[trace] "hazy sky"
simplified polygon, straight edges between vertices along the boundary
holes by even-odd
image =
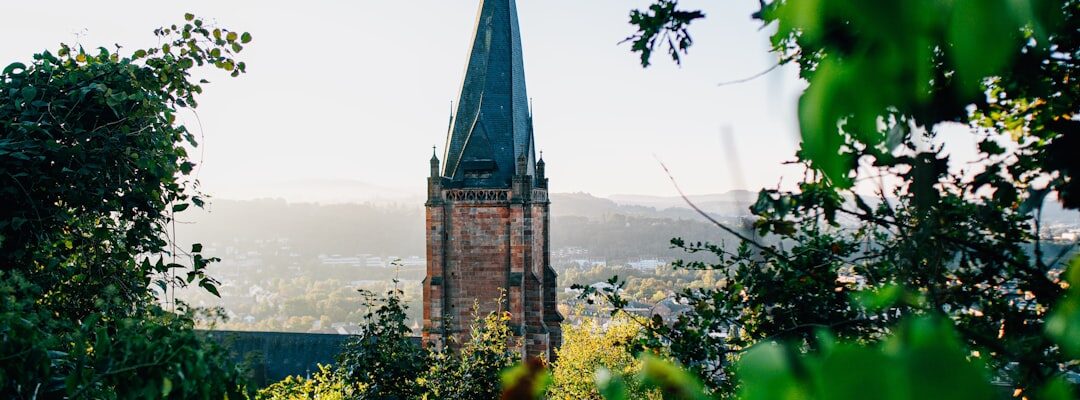
[[[345,190],[423,193],[432,144],[444,145],[450,101],[457,98],[479,0],[349,1],[46,1],[5,3],[5,23],[0,25],[0,64],[28,59],[36,51],[56,48],[58,42],[80,43],[88,47],[124,45],[127,51],[156,43],[152,29],[181,21],[184,12],[192,12],[231,29],[251,32],[255,40],[241,54],[250,72],[238,80],[212,73],[198,111],[204,139],[201,179],[205,191],[220,197],[288,196],[288,188],[302,182],[320,182],[317,188],[340,186]],[[792,66],[747,83],[724,86],[716,84],[753,75],[774,65],[776,57],[767,52],[768,36],[750,16],[758,3],[752,0],[717,2],[683,0],[684,7],[705,7],[709,18],[694,24],[695,45],[680,69],[658,54],[654,66],[643,70],[627,45],[616,44],[631,32],[627,11],[648,2],[620,0],[519,0],[528,92],[533,99],[536,143],[544,152],[553,192],[583,191],[600,195],[623,194],[671,195],[675,193],[656,160],[665,161],[688,193],[707,193],[775,186],[786,172],[785,184],[796,182],[801,170],[780,163],[792,159],[797,143],[795,104],[802,86]],[[727,141],[721,137],[726,128],[734,134]]]

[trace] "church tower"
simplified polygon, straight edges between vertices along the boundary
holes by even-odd
[[[511,331],[525,345],[520,349],[524,357],[542,356],[553,361],[554,351],[561,343],[561,317],[556,309],[556,275],[549,265],[549,206],[543,160],[537,160],[533,134],[532,117],[526,92],[518,18],[515,0],[481,0],[473,41],[456,111],[451,118],[442,167],[436,155],[432,155],[426,207],[427,274],[423,284],[423,340],[426,345],[453,345],[452,336],[460,341],[467,340],[474,304],[478,302],[482,314],[499,310],[510,312]]]

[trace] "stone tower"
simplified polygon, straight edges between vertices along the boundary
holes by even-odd
[[[432,155],[426,207],[427,274],[423,284],[423,340],[426,345],[444,346],[451,337],[466,340],[475,302],[479,303],[481,314],[501,310],[510,312],[511,329],[524,345],[521,349],[524,356],[543,356],[553,361],[554,351],[561,343],[561,317],[556,310],[556,275],[549,265],[549,206],[543,161],[536,158],[531,114],[525,88],[522,52],[515,0],[481,0],[474,37],[457,108],[451,119],[442,168],[436,155]]]

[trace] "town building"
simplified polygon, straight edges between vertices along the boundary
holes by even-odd
[[[460,96],[451,119],[442,164],[436,155],[432,155],[426,207],[427,273],[423,283],[423,342],[428,346],[453,346],[466,340],[476,304],[481,315],[491,312],[508,312],[512,332],[523,356],[554,358],[554,351],[561,343],[560,316],[556,309],[556,274],[550,265],[548,182],[542,157],[537,159],[529,100],[527,96],[517,10],[514,0],[482,0]]]

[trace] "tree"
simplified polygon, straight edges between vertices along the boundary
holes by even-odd
[[[204,202],[196,192],[198,181],[190,178],[194,165],[185,148],[197,146],[193,133],[175,121],[179,110],[194,108],[203,82],[193,82],[192,71],[209,63],[238,77],[247,67],[233,58],[252,36],[206,25],[192,14],[186,14],[184,25],[156,29],[162,47],[138,50],[128,55],[102,48],[93,51],[62,45],[56,53],[46,51],[35,55],[32,63],[10,63],[0,74],[0,295],[0,396],[7,398],[69,397],[74,398],[218,397],[243,394],[243,372],[228,360],[228,353],[193,332],[196,311],[176,302],[167,311],[158,304],[152,284],[161,290],[195,284],[216,294],[216,283],[204,270],[213,259],[202,256],[199,244],[187,251],[172,246],[167,229],[177,213]],[[178,264],[187,258],[191,266]],[[154,263],[147,255],[158,255]]]
[[[420,344],[410,338],[411,330],[406,324],[406,307],[401,301],[402,291],[396,288],[387,292],[385,297],[380,298],[370,291],[360,290],[366,312],[358,335],[346,343],[344,350],[337,358],[339,376],[347,383],[349,398],[368,399],[411,399],[419,397],[422,389],[417,380],[427,368],[427,357]]]
[[[470,327],[470,334],[459,350],[447,348],[429,353],[430,367],[420,378],[421,385],[425,388],[425,396],[430,399],[493,399],[498,397],[501,392],[499,374],[519,361],[520,355],[510,346],[514,340],[509,328],[510,314],[505,312],[492,312],[485,315],[479,314],[479,302],[474,307],[474,320]]]
[[[268,399],[291,398],[313,398],[386,399],[458,399],[497,398],[500,392],[499,374],[519,360],[519,355],[514,349],[509,324],[509,315],[503,312],[493,312],[486,315],[475,313],[469,337],[459,348],[425,349],[411,336],[411,331],[405,323],[408,307],[402,301],[403,292],[395,287],[382,296],[366,290],[359,290],[366,310],[362,321],[360,334],[348,341],[333,368],[323,367],[314,378],[289,377],[259,392],[259,398]]]
[[[722,270],[726,286],[719,289],[687,289],[678,298],[693,308],[671,325],[655,320],[644,343],[647,347],[664,348],[721,392],[734,392],[733,363],[753,344],[775,340],[790,344],[800,355],[825,352],[817,336],[822,328],[843,339],[864,343],[883,341],[915,317],[941,317],[955,325],[963,344],[1018,390],[1032,392],[1077,367],[1075,356],[1064,352],[1046,332],[1045,314],[1065,293],[1062,271],[1072,245],[1050,255],[1040,237],[1039,210],[1051,192],[1069,209],[1080,206],[1075,176],[1080,166],[1075,156],[1080,130],[1075,117],[1080,110],[1078,86],[1070,82],[1080,65],[1080,2],[1070,0],[1012,3],[1004,1],[893,1],[858,3],[845,0],[766,0],[754,17],[776,30],[771,40],[780,64],[795,63],[809,84],[798,105],[802,145],[796,157],[808,170],[797,191],[763,190],[751,210],[758,217],[752,233],[716,222],[719,228],[743,239],[736,252],[711,244],[672,240],[672,245],[694,253],[714,254],[714,262],[679,262],[678,268]],[[693,44],[688,27],[705,13],[680,9],[676,0],[662,0],[630,16],[639,31],[628,39],[646,67],[655,49],[665,47],[677,63]],[[923,145],[944,123],[963,123],[979,138],[980,165],[968,174],[949,172],[949,156],[936,147]],[[889,176],[898,184],[878,187],[871,197],[853,186],[868,176]],[[755,234],[772,237],[771,245],[755,240]]]
[[[600,375],[604,380],[621,379],[631,383],[627,389],[630,398],[658,398],[658,393],[649,393],[634,385],[631,378],[642,370],[642,364],[629,349],[640,333],[642,325],[632,320],[633,316],[619,313],[607,327],[601,327],[593,318],[586,318],[577,326],[567,326],[564,330],[564,343],[557,351],[557,360],[552,367],[552,382],[547,393],[548,399],[602,399],[601,394],[596,382]]]
[[[662,391],[666,399],[702,399],[732,397],[747,400],[766,400],[782,398],[817,399],[923,399],[927,398],[982,399],[1007,396],[1053,400],[1073,400],[1077,393],[1063,376],[1056,376],[1036,390],[1005,393],[995,391],[988,382],[988,371],[978,355],[970,353],[957,334],[952,321],[938,316],[919,316],[902,321],[893,332],[876,343],[867,343],[857,340],[839,340],[826,330],[819,330],[816,340],[818,351],[809,352],[773,341],[761,341],[745,351],[737,363],[737,377],[740,383],[736,392],[714,392],[706,389],[694,376],[678,365],[644,352],[639,358],[640,372],[631,377],[598,375],[597,388],[608,400],[631,398],[627,382]],[[1080,256],[1072,262],[1066,274],[1069,287],[1067,296],[1056,306],[1047,323],[1047,336],[1072,357],[1080,355],[1080,297]],[[522,392],[545,389],[536,376],[543,376],[543,370],[518,367],[508,388]]]
[[[298,399],[319,400],[345,400],[346,384],[336,375],[331,367],[319,364],[319,370],[310,378],[291,376],[258,391],[256,399],[261,400],[294,400]]]

